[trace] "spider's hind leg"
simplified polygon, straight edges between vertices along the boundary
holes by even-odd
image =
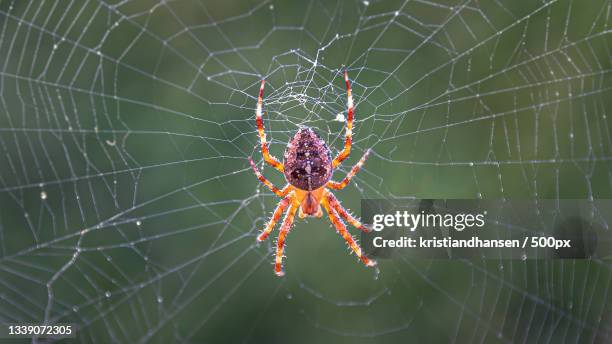
[[[372,267],[376,265],[376,261],[371,260],[364,255],[361,248],[355,240],[347,230],[345,225],[336,213],[334,209],[331,209],[327,198],[324,198],[322,202],[323,206],[326,210],[328,214],[333,225],[334,225],[338,232],[344,239],[350,248],[365,265],[369,267]]]
[[[293,223],[296,211],[298,206],[296,203],[292,203],[286,215],[281,228],[280,233],[277,240],[277,247],[275,265],[275,272],[277,276],[283,276],[284,272],[282,268],[282,261],[285,244],[286,237]]]
[[[370,228],[363,224],[353,216],[343,207],[335,196],[329,191],[326,195],[329,204],[337,213],[339,215],[356,228],[366,233],[370,232]]]

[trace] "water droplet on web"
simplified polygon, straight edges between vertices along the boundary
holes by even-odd
[[[503,335],[501,332],[498,332],[497,334],[497,338],[501,339]]]
[[[567,309],[571,309],[569,310],[573,309],[573,302],[570,302],[567,307],[569,308]]]
[[[78,312],[79,308],[77,306],[73,306],[72,308],[73,312],[76,312],[74,313]]]
[[[40,196],[42,200],[46,200],[47,198],[47,193],[44,191],[43,190],[40,194]]]
[[[159,296],[157,298],[157,302],[160,303],[164,302],[163,301],[163,297]]]
[[[141,226],[141,224],[142,224],[140,220],[137,220],[136,223],[137,226]]]
[[[269,10],[274,10],[274,4],[270,4],[269,6]]]
[[[293,297],[294,296],[290,293],[289,293],[286,295],[287,299],[291,300]]]
[[[378,280],[380,275],[380,269],[377,267],[375,267],[374,272],[373,278],[374,280]]]
[[[54,44],[53,46],[53,50],[57,50],[58,48],[58,44]]]
[[[504,265],[503,264],[499,264],[498,268],[499,268],[500,271],[503,271],[504,269]]]
[[[111,296],[111,292],[110,291],[106,291],[105,293],[105,297],[108,298],[112,297]]]
[[[521,256],[521,260],[524,261],[527,259],[527,254],[525,253],[524,252]]]

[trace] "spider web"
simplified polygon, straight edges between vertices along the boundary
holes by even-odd
[[[272,272],[273,239],[256,246],[255,239],[279,199],[258,183],[246,161],[252,155],[268,178],[281,187],[284,181],[279,173],[262,165],[254,116],[259,81],[266,78],[265,123],[273,154],[279,156],[299,125],[315,127],[335,153],[342,147],[346,98],[341,72],[348,70],[357,106],[352,156],[334,174],[338,180],[368,147],[373,150],[363,169],[345,190],[336,193],[343,205],[359,214],[360,198],[469,198],[533,200],[575,198],[612,198],[612,141],[609,115],[611,83],[610,1],[338,1],[226,1],[213,4],[202,1],[0,1],[0,11],[0,323],[77,323],[79,342],[189,341],[198,342],[378,342],[382,341],[559,342],[608,342],[611,334],[610,263],[602,260],[519,261],[507,260],[380,260],[378,271],[361,267],[325,219],[299,220],[288,237],[286,277],[279,280]]]

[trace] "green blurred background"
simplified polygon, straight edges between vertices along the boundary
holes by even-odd
[[[260,185],[248,167],[247,156],[261,162],[254,112],[259,81],[266,77],[265,122],[273,153],[279,157],[300,124],[315,127],[336,153],[342,146],[344,122],[336,120],[347,106],[342,74],[346,68],[352,81],[356,108],[353,153],[334,177],[340,179],[369,147],[374,152],[349,188],[335,193],[344,205],[358,214],[361,198],[456,198],[517,199],[612,198],[612,140],[608,113],[611,103],[610,1],[579,1],[263,1],[0,1],[0,322],[79,323],[77,342],[215,342],[297,343],[478,342],[609,342],[612,325],[610,300],[611,267],[607,261],[439,261],[392,259],[379,261],[379,271],[363,268],[325,219],[298,220],[288,238],[285,278],[276,278],[272,269],[274,238],[255,246],[255,236],[263,227],[279,199]],[[279,186],[285,182],[281,174],[260,164],[266,176]]]

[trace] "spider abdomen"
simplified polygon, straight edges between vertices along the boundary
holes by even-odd
[[[288,145],[284,155],[284,174],[287,181],[292,185],[302,190],[311,191],[319,188],[325,185],[331,178],[333,173],[331,152],[326,144],[314,130],[308,127],[302,127],[297,132]]]

